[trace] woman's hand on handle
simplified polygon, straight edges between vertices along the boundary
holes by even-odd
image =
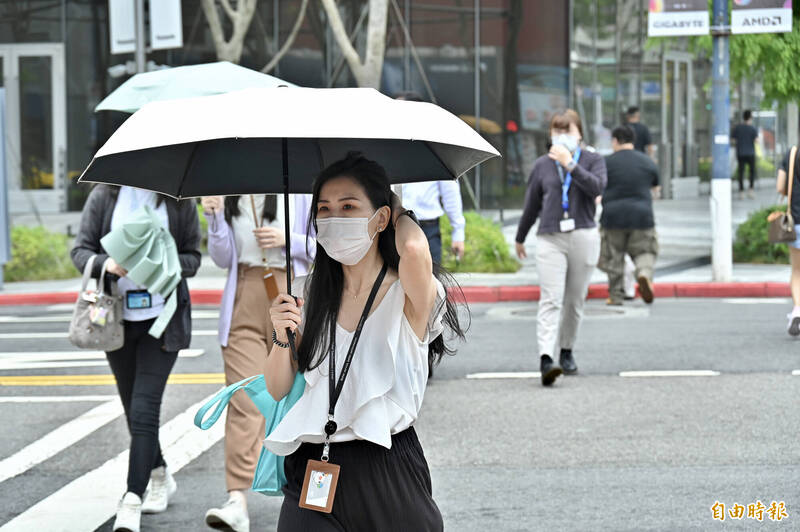
[[[201,200],[201,204],[204,212],[207,216],[215,212],[220,212],[224,210],[224,200],[222,196],[204,196]]]
[[[288,394],[292,386],[297,370],[297,364],[293,361],[290,349],[275,345],[271,339],[267,340],[272,344],[266,363],[264,376],[268,391],[275,400],[279,401]],[[282,343],[288,343],[287,329],[296,332],[302,319],[301,309],[304,303],[302,299],[295,300],[292,296],[285,294],[278,294],[270,310],[270,315],[278,341]],[[298,335],[296,342],[298,346],[301,340]]]
[[[286,294],[279,294],[274,301],[270,309],[270,317],[278,339],[282,343],[288,342],[286,330],[289,329],[292,333],[296,332],[302,320],[302,307],[304,302],[300,297],[295,302],[295,298]]]

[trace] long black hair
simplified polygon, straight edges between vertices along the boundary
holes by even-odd
[[[241,213],[239,206],[240,195],[235,195],[233,196],[226,196],[224,199],[224,215],[226,222],[231,226],[233,218],[239,216]],[[275,220],[277,211],[277,196],[273,194],[265,194],[264,206],[261,218],[271,222]]]
[[[316,256],[305,289],[308,296],[305,306],[303,340],[298,349],[298,367],[301,372],[318,367],[326,358],[332,318],[338,315],[344,283],[342,264],[331,258],[318,242]],[[344,176],[351,177],[362,187],[372,206],[376,210],[384,206],[391,206],[392,193],[386,172],[383,167],[356,152],[350,152],[345,158],[330,165],[314,181],[312,206],[309,218],[309,227],[316,228],[316,208],[323,185],[333,178]],[[444,330],[449,329],[453,336],[463,340],[467,329],[461,327],[457,308],[462,305],[466,307],[464,295],[455,279],[435,262],[432,271],[450,295],[436,305],[440,305],[433,312],[439,312],[443,304],[446,308],[443,317]],[[396,248],[394,227],[390,222],[385,229],[378,234],[378,251],[389,268],[398,271],[400,257]],[[429,363],[437,365],[445,354],[454,355],[456,351],[446,345],[443,336],[440,335],[429,343]]]

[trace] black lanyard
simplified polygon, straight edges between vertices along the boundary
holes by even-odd
[[[325,433],[328,438],[335,434],[337,426],[333,419],[336,404],[339,398],[352,361],[359,338],[374,301],[381,286],[388,268],[385,262],[374,284],[353,336],[341,373],[337,383],[335,377],[335,365],[337,313],[332,314],[330,329],[329,366],[329,410],[328,421],[325,426]]]

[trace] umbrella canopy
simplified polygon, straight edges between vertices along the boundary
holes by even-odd
[[[295,86],[281,79],[224,61],[212,63],[185,66],[138,74],[129,79],[105,98],[96,106],[95,111],[109,110],[133,113],[149,102],[214,95],[251,88],[273,88],[282,85]]]
[[[392,99],[373,89],[317,89],[295,88],[252,89],[213,96],[149,103],[128,119],[97,153],[79,181],[124,185],[155,191],[177,198],[217,195],[279,193],[310,193],[314,177],[324,168],[354,150],[382,164],[394,184],[457,178],[476,165],[500,154],[490,144],[458,117],[433,104]],[[284,164],[289,165],[288,191],[284,181]]]

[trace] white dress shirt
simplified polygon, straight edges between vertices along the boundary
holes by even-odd
[[[121,186],[112,216],[111,225],[112,231],[130,220],[132,214],[144,205],[150,206],[155,212],[164,227],[168,229],[168,212],[164,202],[157,206],[157,197],[155,193],[126,186]],[[151,294],[151,308],[143,309],[127,309],[126,291],[142,290],[146,288],[138,285],[126,277],[118,279],[118,289],[123,298],[123,319],[127,321],[143,321],[158,317],[163,309],[165,301],[160,294]]]
[[[452,226],[452,242],[464,242],[465,236],[465,221],[459,183],[453,180],[402,184],[402,203],[404,208],[412,210],[420,221],[425,220],[436,220],[446,213]]]

